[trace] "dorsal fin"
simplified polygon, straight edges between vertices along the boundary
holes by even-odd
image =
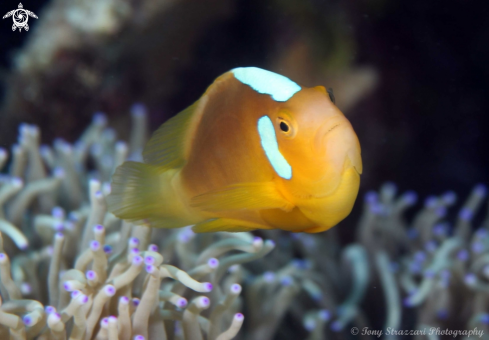
[[[208,97],[204,96],[202,98],[164,123],[159,129],[155,131],[143,150],[143,158],[144,162],[149,164],[163,167],[168,169],[180,167],[185,163],[187,151],[186,151],[191,142],[191,135],[197,122],[195,118],[197,111],[201,111]]]
[[[219,95],[222,90],[226,88],[226,82],[233,79],[232,72],[227,72],[216,79],[208,88],[199,100],[170,119],[162,125],[159,129],[155,131],[143,150],[143,159],[145,163],[162,167],[169,169],[183,166],[186,162],[195,132],[203,114],[208,101],[214,95]]]

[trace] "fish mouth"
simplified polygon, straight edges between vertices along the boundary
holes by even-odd
[[[348,151],[345,163],[345,167],[353,167],[358,174],[361,175],[363,171],[363,165],[361,157],[359,150],[353,148]],[[346,170],[346,168],[343,169]]]
[[[336,191],[340,185],[345,174],[354,172],[358,177],[362,174],[363,168],[360,145],[357,137],[353,129],[345,117],[335,117],[334,121],[330,121],[319,128],[314,141],[316,145],[315,146],[320,158],[325,162],[324,172],[314,182],[314,187],[310,188],[312,196],[317,197],[325,197],[330,195]]]
[[[348,167],[354,167],[358,174],[362,174],[363,168],[361,156],[361,150],[358,138],[351,125],[344,117],[338,116],[319,127],[314,140],[314,148],[319,155],[324,155],[327,161],[331,163],[338,173],[342,173]]]

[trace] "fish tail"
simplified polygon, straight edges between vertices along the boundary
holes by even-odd
[[[161,208],[161,200],[162,192],[165,188],[165,183],[164,172],[159,167],[143,163],[128,161],[119,166],[112,177],[111,192],[107,199],[109,211],[119,218],[134,222],[143,220],[156,215]]]

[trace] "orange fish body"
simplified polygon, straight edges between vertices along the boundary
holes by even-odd
[[[303,88],[283,76],[256,68],[237,68],[217,78],[197,102],[168,121],[157,130],[143,151],[144,163],[128,162],[119,167],[113,177],[112,192],[108,199],[110,209],[116,216],[136,222],[144,220],[154,227],[175,228],[193,224],[195,232],[228,231],[246,231],[256,229],[281,229],[296,232],[321,232],[335,225],[349,214],[357,196],[362,168],[359,141],[350,123],[333,103],[323,87]]]

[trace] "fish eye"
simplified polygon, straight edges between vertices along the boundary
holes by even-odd
[[[280,129],[284,132],[288,132],[290,129],[289,125],[284,121],[281,121],[280,124]]]
[[[334,93],[332,88],[328,88],[327,91],[328,95],[329,94],[330,99],[334,105],[335,103],[335,98]]]
[[[284,137],[289,138],[294,138],[297,132],[297,126],[295,121],[288,112],[284,111],[283,111],[279,113],[280,114],[276,117],[275,124],[277,132],[281,133]]]

